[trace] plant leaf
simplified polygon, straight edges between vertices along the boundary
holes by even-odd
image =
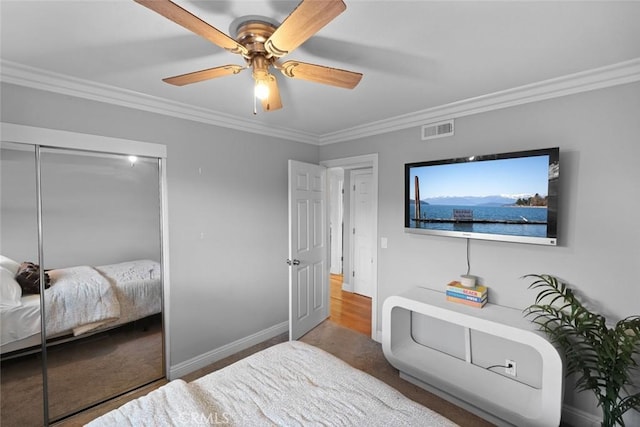
[[[630,386],[634,386],[632,373],[639,369],[637,358],[640,354],[640,316],[630,316],[617,322],[613,328],[607,328],[605,317],[589,310],[579,301],[571,288],[551,275],[541,274],[530,274],[522,277],[533,280],[528,288],[538,290],[535,303],[524,309],[523,313],[547,335],[550,341],[564,353],[566,366],[565,370],[567,375],[577,374],[576,390],[581,391],[589,390],[594,393],[603,412],[604,419],[624,426],[623,414],[630,409],[640,409],[640,393],[626,395],[624,390]]]

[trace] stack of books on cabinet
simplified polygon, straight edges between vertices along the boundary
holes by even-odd
[[[486,304],[488,297],[488,288],[481,285],[477,285],[473,287],[466,287],[457,281],[453,281],[448,284],[446,288],[446,297],[448,301],[478,308],[482,308]]]

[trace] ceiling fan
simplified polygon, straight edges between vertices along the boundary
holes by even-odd
[[[264,111],[272,111],[282,108],[276,77],[269,72],[272,68],[280,71],[285,76],[344,88],[353,89],[363,77],[361,73],[291,60],[282,63],[277,60],[291,52],[312,36],[346,9],[345,3],[341,0],[303,0],[278,27],[278,23],[267,18],[250,16],[240,20],[235,30],[235,39],[222,32],[169,0],[133,0],[230,52],[241,55],[245,59],[246,65],[225,65],[162,79],[167,83],[180,86],[229,75],[237,74],[246,68],[252,68],[255,96],[260,99]]]

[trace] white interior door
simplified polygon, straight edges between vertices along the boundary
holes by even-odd
[[[329,314],[328,268],[328,249],[326,167],[289,160],[289,329],[290,340],[296,340],[327,318]]]
[[[352,277],[353,288],[354,292],[368,297],[373,297],[373,274],[374,264],[373,253],[375,246],[373,238],[373,205],[372,174],[371,170],[355,170],[351,172],[352,196],[352,234],[353,238]]]

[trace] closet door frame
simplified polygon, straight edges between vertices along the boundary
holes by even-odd
[[[168,325],[170,316],[169,307],[169,286],[170,282],[169,269],[169,244],[166,165],[167,150],[165,145],[103,136],[50,129],[0,122],[0,134],[3,142],[10,142],[34,145],[37,153],[40,148],[57,148],[72,149],[80,151],[139,156],[157,158],[159,161],[160,191],[161,258],[163,291],[162,296],[162,311],[164,350],[164,377],[169,379],[170,355],[170,337]]]

